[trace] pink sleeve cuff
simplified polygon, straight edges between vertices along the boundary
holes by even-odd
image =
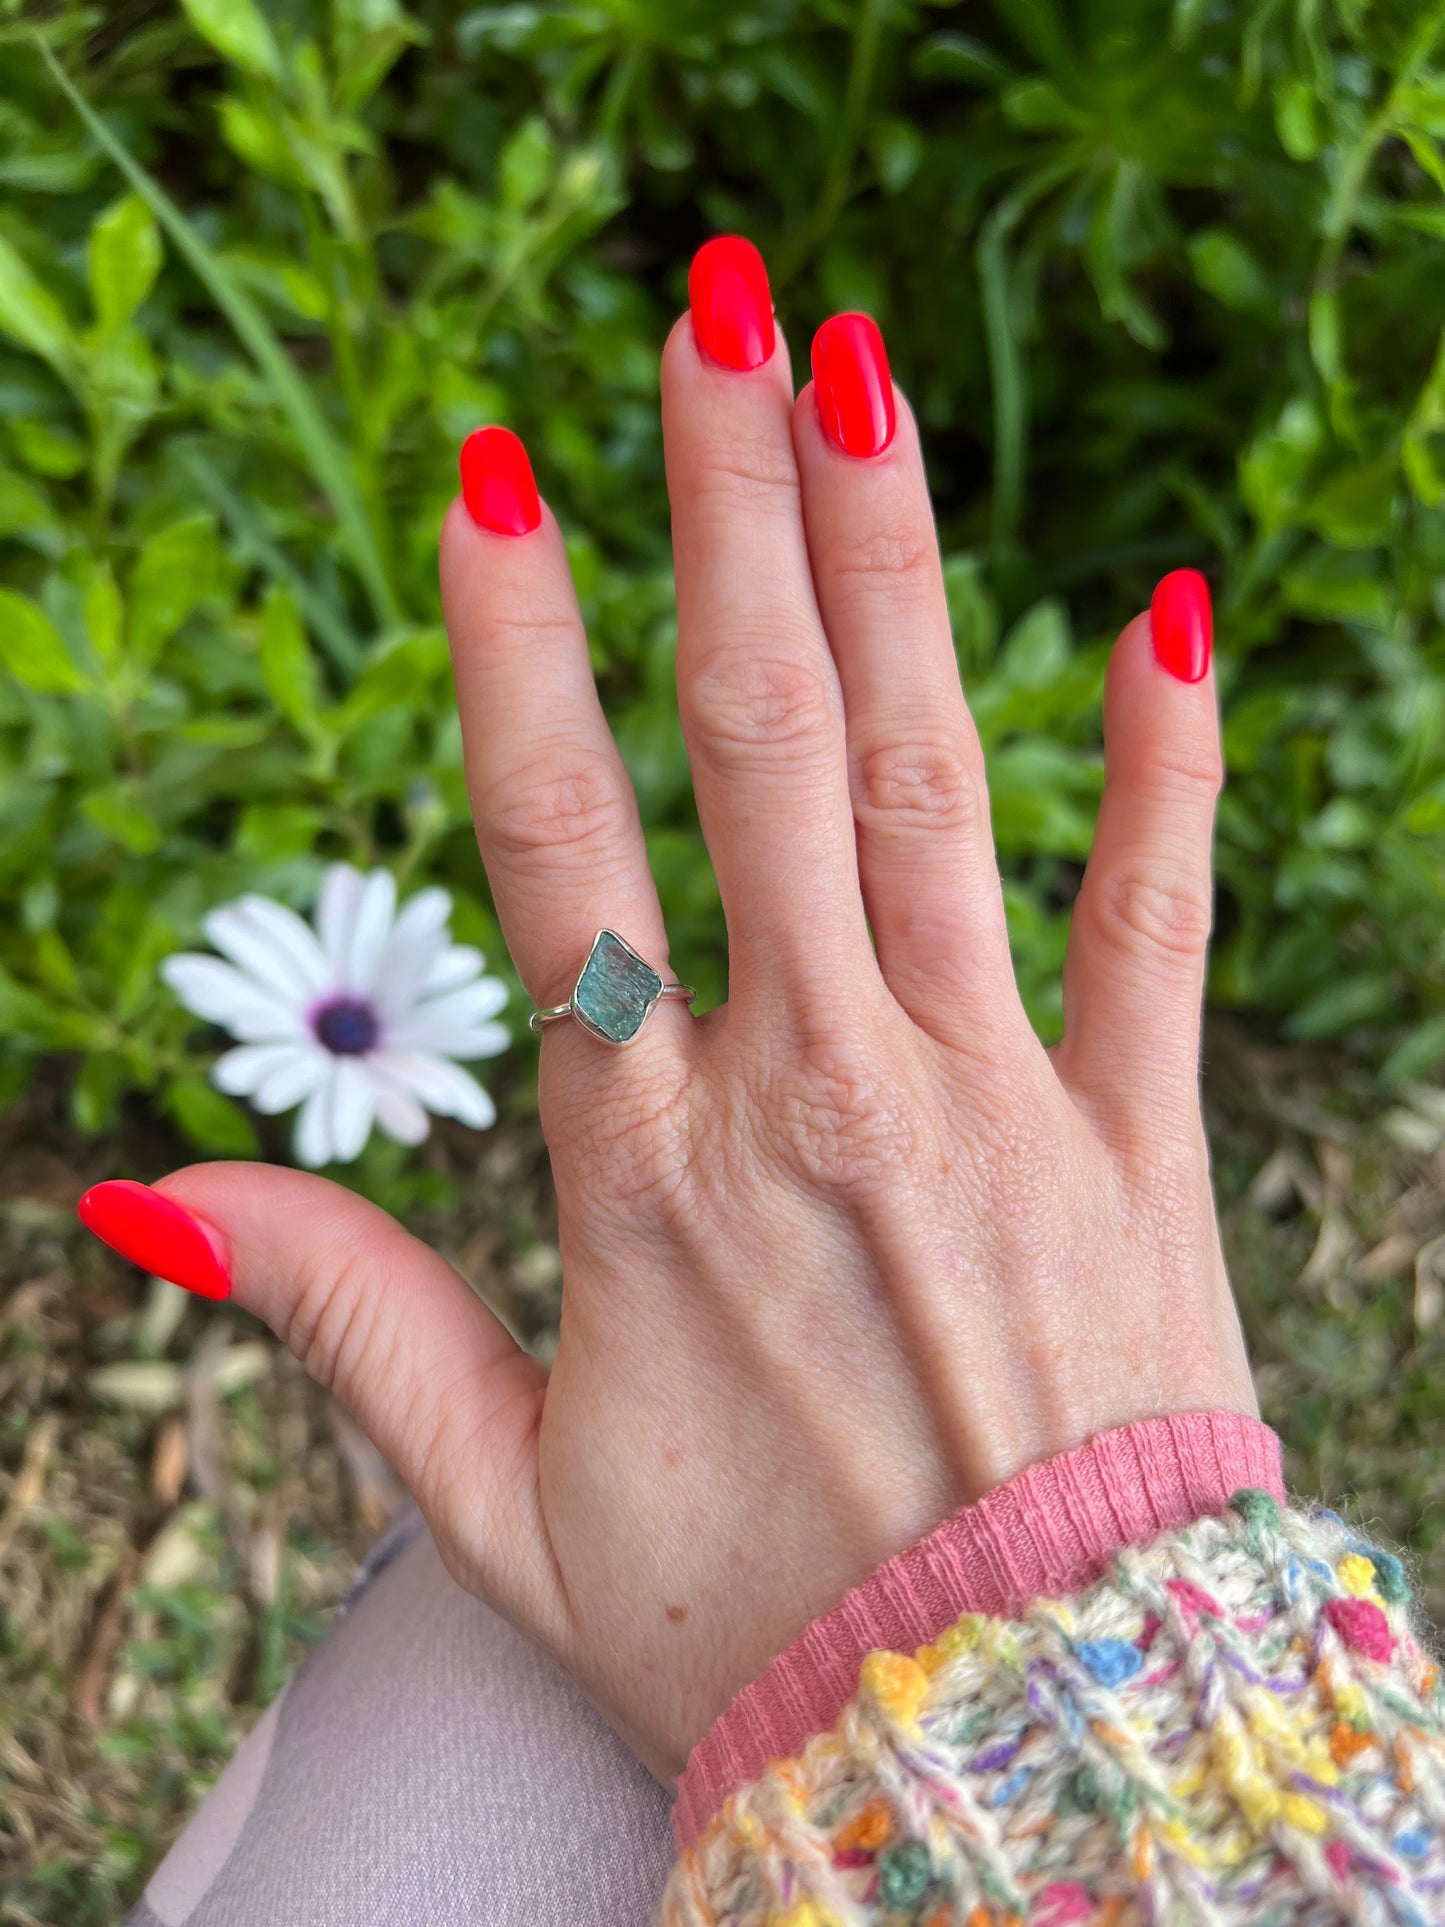
[[[1101,1574],[1116,1551],[1223,1509],[1239,1488],[1256,1487],[1284,1500],[1280,1441],[1262,1422],[1229,1411],[1147,1420],[1108,1432],[1018,1474],[886,1564],[825,1616],[815,1621],[732,1704],[693,1751],[678,1787],[674,1825],[680,1849],[690,1846],[733,1790],[757,1777],[770,1761],[795,1756],[812,1736],[830,1726],[855,1692],[861,1661],[874,1648],[909,1651],[932,1641],[966,1611],[1015,1616],[1036,1597],[1073,1594]]]

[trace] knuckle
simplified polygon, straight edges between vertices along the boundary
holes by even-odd
[[[787,1065],[775,1074],[765,1107],[784,1164],[817,1187],[845,1194],[871,1194],[897,1182],[915,1148],[915,1131],[892,1086],[866,1049],[833,1022],[814,1029]]]
[[[583,845],[593,852],[617,847],[632,828],[632,804],[612,760],[605,755],[574,752],[553,768],[494,783],[477,801],[476,815],[491,850],[505,861],[524,862],[541,852],[573,849]]]
[[[940,739],[881,742],[861,751],[855,761],[855,810],[869,827],[911,827],[968,828],[981,824],[981,792],[962,745]]]
[[[1208,885],[1128,871],[1108,878],[1093,895],[1093,927],[1107,943],[1134,956],[1142,953],[1172,963],[1196,964],[1207,947],[1212,927],[1212,900]]]
[[[1164,798],[1187,797],[1192,799],[1216,797],[1222,789],[1225,775],[1221,743],[1217,732],[1211,732],[1206,740],[1171,743],[1155,748],[1144,776],[1145,785]]]
[[[519,601],[490,610],[486,624],[488,645],[493,655],[503,655],[515,651],[541,655],[551,662],[585,656],[587,647],[585,633],[576,609],[528,608]]]
[[[695,452],[690,474],[698,502],[727,508],[754,502],[775,503],[781,498],[796,500],[800,495],[800,483],[792,450],[772,435],[740,432],[722,443],[705,445]]]
[[[837,721],[836,698],[821,668],[782,656],[757,654],[737,645],[717,651],[687,683],[685,708],[696,738],[724,762],[772,750],[794,751],[829,742]]]
[[[371,1306],[377,1301],[374,1285],[375,1254],[369,1247],[350,1241],[340,1249],[329,1245],[302,1259],[299,1289],[283,1336],[288,1348],[313,1380],[325,1388],[344,1392],[354,1383],[370,1344]]]
[[[931,528],[926,531],[907,525],[879,529],[854,540],[832,566],[846,593],[854,585],[864,596],[878,590],[890,595],[931,592],[938,577],[937,551]]]

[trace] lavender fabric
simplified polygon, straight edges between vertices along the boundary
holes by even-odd
[[[148,1886],[127,1927],[476,1927],[648,1927],[673,1855],[668,1796],[557,1670],[518,1634],[453,1582],[414,1513],[375,1553],[347,1611],[248,1738]]]

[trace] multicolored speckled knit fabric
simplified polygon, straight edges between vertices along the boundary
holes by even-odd
[[[1445,1693],[1409,1622],[1409,1589],[1399,1560],[1367,1543],[1334,1513],[1286,1511],[1264,1492],[1242,1491],[1225,1514],[1119,1554],[1106,1577],[1072,1602],[1038,1601],[1017,1621],[969,1615],[915,1656],[874,1652],[864,1663],[858,1694],[832,1729],[734,1795],[673,1871],[660,1916],[666,1927],[1178,1927],[1317,1927],[1336,1922],[1422,1927],[1445,1921]]]

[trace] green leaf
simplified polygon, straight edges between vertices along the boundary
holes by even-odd
[[[75,339],[61,306],[6,237],[0,233],[0,332],[43,359],[65,377],[72,371],[76,358]]]
[[[86,630],[97,655],[105,662],[113,661],[120,653],[123,631],[124,610],[119,590],[109,564],[101,564],[94,569],[84,597],[84,610]]]
[[[268,689],[280,712],[303,733],[315,728],[318,686],[316,668],[304,627],[294,601],[284,588],[272,585],[263,602],[261,637],[261,668]]]
[[[268,22],[253,0],[182,0],[183,7],[193,27],[217,52],[247,72],[262,77],[277,78],[281,71],[279,54]]]
[[[150,855],[160,846],[161,832],[153,817],[138,801],[125,783],[119,782],[109,787],[92,792],[83,798],[81,806],[86,817],[98,828],[133,854],[139,856]]]
[[[59,633],[39,606],[11,590],[0,588],[0,662],[11,675],[33,691],[50,694],[73,693],[85,687],[85,680],[66,649]]]
[[[1290,158],[1299,162],[1311,162],[1319,153],[1325,142],[1317,94],[1309,83],[1298,76],[1289,76],[1276,87],[1274,99],[1276,131],[1281,145]]]
[[[1381,1068],[1381,1081],[1388,1088],[1393,1089],[1432,1072],[1445,1060],[1445,1013],[1439,1013],[1414,1029],[1392,1050]]]
[[[1226,307],[1241,312],[1259,311],[1272,307],[1272,293],[1264,271],[1246,245],[1234,234],[1224,228],[1206,228],[1191,237],[1187,246],[1191,267],[1199,284]]]
[[[130,193],[94,221],[88,241],[88,265],[92,300],[99,326],[104,333],[116,332],[141,306],[154,286],[163,258],[160,232],[151,210],[139,196]]]
[[[318,483],[335,507],[350,558],[380,620],[389,626],[399,614],[358,489],[350,458],[339,444],[317,402],[264,317],[190,221],[89,106],[45,44],[39,47],[52,75],[91,134],[153,210],[267,378]]]
[[[954,32],[939,32],[924,41],[912,58],[912,70],[919,78],[951,82],[995,90],[1009,77],[1011,70],[995,51],[971,36]]]
[[[1082,126],[1085,116],[1052,82],[1036,78],[1028,78],[1011,83],[1004,88],[1001,98],[1004,115],[1013,126],[1029,132],[1072,132]]]
[[[163,1100],[165,1108],[191,1143],[201,1150],[221,1156],[248,1158],[258,1156],[261,1146],[255,1130],[246,1114],[237,1103],[199,1078],[176,1079],[166,1090]]]
[[[1294,517],[1300,489],[1324,446],[1324,427],[1314,403],[1297,396],[1287,403],[1276,422],[1257,436],[1241,454],[1239,483],[1243,501],[1268,533],[1289,523]]]
[[[1299,1040],[1319,1040],[1336,1036],[1347,1029],[1385,1017],[1396,1003],[1399,985],[1391,974],[1371,972],[1337,979],[1310,997],[1295,1010],[1285,1025],[1286,1035]]]
[[[910,122],[889,118],[876,124],[869,135],[869,148],[881,187],[889,194],[899,194],[916,175],[924,157],[924,144],[918,131]]]
[[[67,538],[62,532],[61,518],[41,488],[27,477],[0,464],[0,527],[11,540],[28,542],[45,553],[54,555],[66,546]]]
[[[1067,612],[1058,601],[1046,600],[1037,604],[1020,619],[1005,641],[998,661],[1005,680],[1014,687],[1041,691],[1054,682],[1067,663],[1070,655],[1070,638]]]
[[[226,579],[226,560],[212,516],[194,513],[153,535],[142,547],[128,583],[128,644],[142,662],[153,662],[166,641],[205,598],[221,589]]]
[[[551,178],[555,162],[554,142],[547,122],[538,116],[524,121],[507,142],[500,157],[499,170],[501,197],[506,206],[520,212],[532,207],[543,195]]]

